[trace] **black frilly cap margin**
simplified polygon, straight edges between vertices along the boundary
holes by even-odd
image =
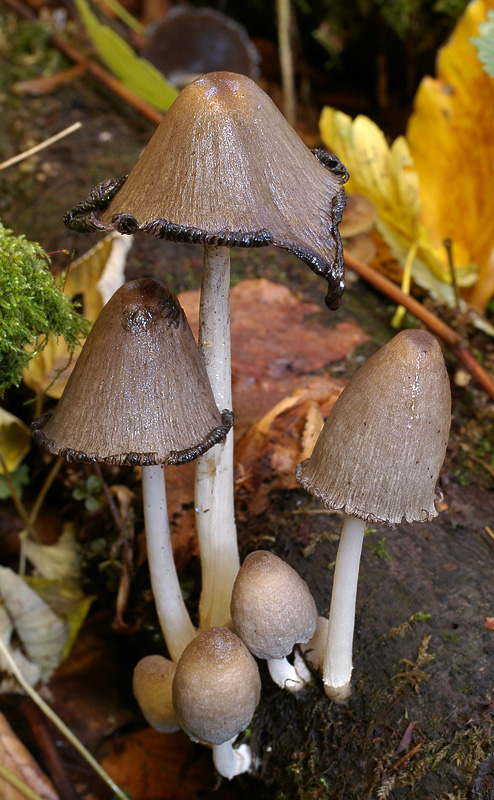
[[[171,451],[165,459],[160,459],[156,453],[126,453],[104,457],[66,447],[57,447],[56,442],[45,435],[44,427],[51,416],[52,411],[31,422],[31,433],[35,442],[40,448],[69,462],[102,462],[120,466],[149,466],[162,464],[178,466],[188,463],[203,455],[215,445],[224,441],[235,420],[233,412],[226,409],[221,412],[222,424],[211,430],[203,440],[189,448],[179,451]]]
[[[251,231],[238,231],[226,230],[214,233],[188,226],[180,225],[161,218],[140,225],[132,214],[118,214],[113,217],[111,224],[104,223],[97,212],[106,209],[125,182],[128,176],[117,179],[108,179],[95,186],[85,200],[64,214],[63,221],[67,228],[80,233],[115,230],[122,234],[132,234],[138,232],[149,233],[157,237],[176,242],[197,243],[217,246],[240,247],[260,247],[274,244],[272,236],[267,230]],[[343,187],[333,196],[331,204],[331,214],[332,224],[330,232],[335,242],[335,257],[332,265],[320,258],[313,252],[302,248],[281,246],[305,262],[315,273],[328,281],[328,291],[325,298],[326,306],[332,310],[337,309],[345,287],[343,251],[338,227],[346,202],[346,197]],[[330,154],[323,149],[311,150],[322,166],[331,171],[343,183],[348,180],[349,174],[347,169],[334,154]]]

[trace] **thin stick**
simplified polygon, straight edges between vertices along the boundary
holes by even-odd
[[[29,800],[42,800],[42,798],[23,781],[16,775],[0,763],[0,776],[14,787],[19,793],[23,795]]]
[[[50,146],[56,142],[69,135],[82,127],[82,122],[77,122],[35,146],[5,161],[0,163],[0,171],[30,157],[31,156]]]
[[[99,81],[109,88],[129,105],[133,107],[157,126],[163,119],[163,115],[146,102],[138,97],[110,73],[96,63],[80,53],[63,39],[56,35],[50,35],[50,43],[63,53],[69,60],[82,65]],[[37,15],[20,0],[3,0],[6,4],[17,12],[21,17],[33,21],[37,21]]]
[[[10,670],[24,690],[72,745],[109,787],[114,794],[121,800],[128,800],[128,797],[120,788],[92,755],[58,716],[42,698],[34,688],[28,682],[12,656],[7,646],[0,636],[0,650],[7,662]]]
[[[416,317],[420,320],[435,334],[445,342],[455,353],[458,358],[472,375],[490,396],[494,400],[494,380],[473,355],[472,353],[461,346],[461,335],[441,320],[413,297],[405,295],[396,284],[345,250],[344,255],[345,263],[368,282],[395,302],[402,305]]]

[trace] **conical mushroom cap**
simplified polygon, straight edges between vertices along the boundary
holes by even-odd
[[[429,333],[417,330],[406,330],[401,332],[371,357],[355,375],[338,399],[317,441],[311,457],[297,466],[296,477],[303,487],[322,501],[327,508],[340,509],[362,519],[397,524],[403,519],[409,522],[429,520],[435,516],[436,483],[446,453],[451,415],[451,398],[449,380],[439,344]]]
[[[347,178],[346,171],[337,158],[321,151],[310,152],[268,96],[249,77],[227,72],[215,72],[202,76],[184,89],[170,108],[128,178],[98,185],[84,202],[65,215],[65,225],[79,231],[116,229],[124,234],[142,230],[167,239],[229,246],[259,246],[273,244],[293,252],[329,281],[328,304],[335,304],[344,289],[342,249],[337,226],[346,202],[342,184]]]
[[[231,412],[220,413],[216,406],[203,361],[178,300],[161,281],[146,278],[125,284],[113,296],[99,315],[82,350],[62,396],[53,413],[33,422],[33,437],[43,449],[72,461],[103,461],[114,464],[178,464],[193,460],[225,437],[232,423]]]

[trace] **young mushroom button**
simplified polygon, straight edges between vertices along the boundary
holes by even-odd
[[[431,334],[418,330],[404,330],[373,355],[355,375],[338,399],[326,422],[310,458],[296,467],[296,477],[305,489],[320,499],[330,509],[343,509],[346,515],[337,556],[329,618],[328,636],[324,655],[323,676],[326,693],[335,700],[342,700],[349,695],[352,666],[352,644],[359,563],[366,520],[396,525],[404,519],[408,522],[428,521],[438,514],[434,504],[440,497],[436,485],[447,447],[451,413],[451,397],[449,381],[440,346]]]
[[[175,663],[159,655],[150,655],[141,659],[135,667],[133,675],[133,693],[146,720],[151,727],[160,732],[174,732],[180,729],[173,707],[172,698],[172,683],[176,667]]]
[[[349,176],[337,158],[321,150],[311,153],[268,96],[249,77],[231,72],[211,72],[185,87],[169,110],[128,177],[108,180],[98,185],[83,202],[64,215],[65,225],[79,232],[117,230],[122,233],[144,232],[174,241],[197,242],[204,244],[204,260],[199,327],[199,341],[218,408],[231,408],[231,374],[229,317],[230,247],[256,247],[274,245],[292,252],[328,281],[327,306],[336,308],[344,289],[343,256],[338,226],[345,203],[343,184]],[[229,608],[232,586],[239,567],[233,500],[233,443],[231,434],[215,451],[199,459],[196,468],[196,516],[202,572],[200,628],[230,623]]]
[[[232,593],[231,610],[233,623],[237,633],[256,657],[267,660],[269,671],[273,680],[282,688],[295,692],[302,688],[311,678],[301,658],[294,667],[285,657],[290,654],[297,643],[305,643],[313,636],[317,622],[317,612],[314,600],[307,585],[293,568],[273,553],[261,550],[250,553],[245,559],[236,579]]]
[[[257,664],[242,641],[226,627],[218,626],[204,631],[186,647],[177,666],[172,687],[172,698],[177,719],[181,727],[192,740],[213,746],[213,760],[219,773],[229,779],[250,769],[251,763],[250,748],[244,744],[235,750],[232,745],[239,733],[248,727],[260,699],[261,683]]]
[[[54,411],[36,420],[32,425],[33,437],[42,448],[69,461],[92,462],[142,466],[144,514],[149,565],[158,614],[171,657],[176,661],[185,646],[196,633],[183,602],[173,560],[167,516],[163,464],[178,465],[191,461],[224,439],[233,422],[233,414],[227,410],[220,413],[215,403],[202,358],[178,300],[162,282],[146,278],[127,283],[115,293],[99,315],[86,341],[61,398]]]

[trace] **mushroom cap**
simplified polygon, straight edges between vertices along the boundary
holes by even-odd
[[[179,724],[191,739],[207,744],[218,745],[233,739],[249,725],[260,698],[261,683],[257,664],[241,639],[225,627],[220,626],[206,629],[187,645],[177,665],[172,688],[173,705]]]
[[[430,520],[437,515],[434,502],[441,498],[436,492],[436,483],[446,453],[451,417],[451,396],[448,376],[439,344],[428,332],[417,330],[403,330],[371,357],[358,371],[339,397],[328,418],[310,457],[297,466],[295,473],[298,481],[328,508],[339,509],[364,520],[384,522],[393,525],[405,520],[409,522]]]
[[[229,17],[214,9],[208,8],[190,8],[182,6],[175,6],[169,10],[165,16],[152,23],[146,31],[146,42],[141,54],[161,71],[175,86],[183,86],[188,76],[197,77],[205,73],[220,70],[227,70],[247,75],[253,79],[258,78],[260,55],[249,38],[246,29]]]
[[[377,207],[371,199],[361,194],[354,193],[347,195],[346,204],[339,227],[340,235],[344,238],[351,238],[369,232],[376,224],[378,217]]]
[[[335,308],[344,288],[343,259],[338,226],[345,203],[345,194],[341,184],[349,177],[338,159],[321,150],[311,153],[268,96],[249,77],[228,72],[215,72],[203,76],[187,86],[172,105],[128,177],[104,182],[96,187],[85,201],[64,216],[65,225],[81,232],[115,229],[122,233],[142,231],[173,240],[228,246],[260,246],[273,244],[288,250],[302,259],[317,273],[328,279],[329,286],[326,304]]]
[[[141,659],[135,667],[133,675],[133,693],[146,720],[151,727],[160,732],[174,732],[180,728],[175,715],[172,702],[172,682],[176,667],[175,663],[170,660],[159,655],[150,655]]]
[[[269,551],[258,550],[249,554],[245,559],[235,581],[232,593],[231,614],[236,632],[255,656],[262,659],[281,659],[291,653],[295,644],[306,642],[313,636],[317,623],[317,611],[314,600],[306,583],[291,566]]]
[[[215,403],[203,360],[178,300],[161,281],[145,278],[121,286],[100,313],[85,343],[60,400],[53,413],[45,415],[32,424],[33,437],[41,447],[70,461],[102,461],[119,465],[181,464],[194,459],[225,437],[233,421],[231,412],[220,413]]]

